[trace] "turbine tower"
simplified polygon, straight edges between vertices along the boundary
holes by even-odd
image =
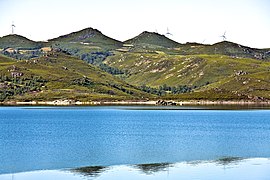
[[[172,36],[173,35],[169,32],[169,28],[167,26],[167,31],[166,35],[168,35]]]
[[[16,26],[15,27],[14,23],[13,21],[11,26],[12,28],[12,34],[14,34],[14,29]]]
[[[226,30],[223,35],[219,36],[223,38],[223,42],[224,41],[227,39],[226,36]]]

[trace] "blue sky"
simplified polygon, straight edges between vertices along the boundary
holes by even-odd
[[[16,26],[15,33],[33,40],[45,40],[56,37],[88,27],[92,27],[100,30],[106,35],[122,41],[126,40],[135,36],[144,31],[157,32],[161,34],[165,34],[168,27],[173,36],[168,37],[181,43],[190,42],[208,43],[210,44],[222,41],[221,35],[226,31],[227,40],[249,46],[260,48],[270,48],[270,0],[135,0],[78,0],[74,1],[64,0],[0,0],[0,37],[11,33],[11,25],[13,20]]]

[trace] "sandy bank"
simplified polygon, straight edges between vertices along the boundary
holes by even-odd
[[[157,105],[157,101],[151,100],[153,101],[93,101],[85,102],[70,100],[57,100],[53,101],[40,101],[22,102],[18,102],[14,101],[4,102],[0,103],[2,105],[58,105],[62,106],[69,105]],[[178,106],[200,105],[263,105],[267,106],[270,105],[270,101],[242,101],[214,101],[202,100],[198,101],[196,100],[184,101],[180,101],[166,100],[166,102],[174,102]]]

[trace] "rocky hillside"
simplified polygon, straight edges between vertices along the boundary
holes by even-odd
[[[137,86],[148,86],[158,88],[164,86],[168,87],[164,89],[168,91],[179,86],[189,87],[190,94],[189,97],[195,99],[200,98],[207,99],[212,97],[206,96],[205,92],[211,92],[213,96],[218,94],[221,99],[223,94],[225,100],[226,94],[230,94],[229,98],[236,99],[240,97],[246,99],[251,99],[260,97],[262,99],[270,99],[270,62],[252,59],[234,57],[222,55],[170,55],[163,53],[119,53],[114,56],[108,58],[105,62],[110,66],[118,68],[127,73],[121,77],[127,82]]]
[[[81,100],[106,99],[144,99],[148,98],[179,99],[232,100],[249,100],[260,101],[270,99],[270,49],[259,49],[247,47],[236,43],[225,41],[210,45],[195,43],[180,44],[160,34],[146,31],[135,37],[124,42],[118,41],[104,35],[99,30],[88,28],[52,39],[47,42],[35,42],[18,35],[10,35],[0,38],[0,50],[5,56],[0,56],[0,82],[1,100],[13,99],[30,101],[34,99],[45,100],[68,98]],[[20,59],[20,61],[15,60],[6,56]]]
[[[21,101],[30,101],[34,100],[41,101],[64,99],[69,99],[83,101],[99,100],[136,99],[142,99],[153,96],[144,92],[143,92],[134,86],[132,86],[117,78],[79,59],[72,57],[61,52],[52,51],[45,56],[28,60],[21,60],[19,61],[2,56],[0,56],[0,101],[6,101],[10,100]]]

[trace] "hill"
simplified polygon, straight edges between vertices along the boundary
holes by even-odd
[[[228,41],[224,41],[216,43],[212,45],[203,44],[197,43],[191,43],[181,44],[170,39],[163,35],[157,34],[159,33],[149,32],[146,31],[131,39],[124,42],[127,45],[132,45],[132,46],[121,48],[127,52],[137,52],[154,53],[157,51],[161,51],[167,54],[176,55],[187,55],[206,54],[210,55],[217,54],[235,57],[244,58],[250,58],[264,60],[270,61],[270,53],[269,49],[260,49],[252,48]]]
[[[124,42],[126,44],[131,44],[137,46],[144,46],[150,48],[156,47],[156,48],[160,47],[167,48],[172,48],[180,46],[178,45],[180,44],[168,38],[164,35],[160,35],[160,34],[154,32],[150,32],[144,31],[144,32],[135,37]]]
[[[114,74],[121,74],[120,70],[110,67],[109,67],[102,63],[107,57],[113,55],[112,51],[122,46],[122,42],[118,41],[104,35],[98,30],[91,28],[87,28],[80,31],[75,32],[52,39],[47,42],[35,42],[26,38],[22,36],[16,35],[9,35],[1,38],[0,45],[0,52],[3,54],[13,58],[20,59],[30,59],[40,57],[46,54],[45,49],[49,49],[53,48],[62,50],[87,62],[94,65],[99,67],[109,73]]]
[[[269,74],[270,68],[270,50],[252,48],[228,41],[224,41],[211,45],[192,43],[180,44],[160,34],[146,31],[135,37],[122,43],[104,35],[98,30],[91,28],[88,28],[52,39],[47,42],[35,42],[19,35],[9,35],[1,38],[0,43],[3,54],[22,60],[20,61],[0,55],[0,88],[2,101],[12,99],[25,101],[36,100],[72,99],[84,101],[106,99],[112,100],[158,98],[166,99],[193,100],[201,99],[208,100],[250,100],[255,101],[270,100],[270,78]]]
[[[212,54],[216,54],[225,55],[233,57],[250,58],[264,60],[270,60],[270,51],[266,49],[260,49],[252,48],[235,43],[227,41],[221,41],[223,42],[216,43],[212,45],[206,45],[194,43],[187,43],[182,45],[178,48],[177,48],[175,53],[178,52],[179,54],[186,55],[203,54],[207,54],[211,55]]]
[[[240,58],[222,55],[170,55],[163,53],[131,53],[119,53],[114,56],[108,58],[105,62],[109,65],[118,68],[127,73],[121,77],[127,82],[137,86],[147,86],[151,88],[159,89],[167,91],[171,94],[170,98],[195,99],[212,99],[215,97],[222,99],[251,99],[260,97],[262,99],[270,99],[270,76],[268,75],[270,70],[270,62],[246,58]],[[187,92],[179,96],[182,92]],[[209,95],[205,93],[209,91]]]
[[[57,44],[57,42],[65,43],[63,42],[65,42],[73,44],[77,44],[88,46],[97,46],[101,48],[110,49],[114,49],[122,46],[122,42],[118,41],[107,36],[101,33],[99,30],[91,28],[87,28],[82,30],[65,35],[58,37],[59,38],[50,39],[49,42],[53,44]]]
[[[107,57],[113,55],[112,51],[118,48],[122,47],[122,42],[116,40],[111,38],[104,35],[98,30],[91,28],[87,28],[80,31],[75,32],[65,35],[49,40],[48,45],[54,48],[58,48],[67,52],[72,55],[77,57],[87,62],[96,66],[109,73],[113,74],[117,74],[122,73],[117,69],[106,66],[103,62]]]
[[[6,57],[0,56],[0,101],[6,101],[10,100],[21,101],[49,101],[61,99],[70,99],[76,101],[108,100],[141,99],[152,96],[141,91],[137,88],[128,84],[121,80],[89,64],[74,57],[72,57],[61,52],[56,52],[52,51],[43,57],[26,60],[17,61]]]
[[[0,48],[4,49],[8,48],[19,49],[38,49],[42,47],[42,44],[40,42],[36,42],[28,39],[22,36],[14,34],[10,35],[4,36],[0,38]]]
[[[181,44],[170,39],[163,35],[156,33],[146,31],[135,37],[124,42],[121,42],[102,34],[99,30],[91,28],[87,28],[82,30],[65,35],[52,39],[47,42],[36,42],[19,35],[8,35],[0,38],[0,51],[6,55],[10,56],[17,59],[30,59],[44,54],[40,53],[41,47],[48,47],[59,48],[90,63],[105,66],[102,62],[109,56],[113,55],[112,51],[117,50],[121,52],[143,52],[154,53],[158,51],[173,55],[177,55],[216,54],[225,55],[233,57],[259,59],[269,61],[270,59],[270,49],[258,49],[245,46],[235,43],[227,41],[216,43],[212,45],[208,45],[196,43],[191,43]]]

